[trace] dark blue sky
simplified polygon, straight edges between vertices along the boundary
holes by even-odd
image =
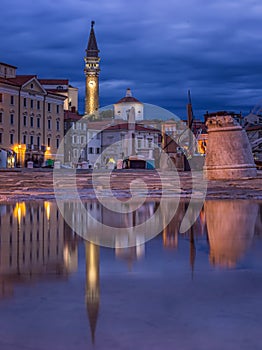
[[[260,0],[187,0],[183,1],[165,0],[129,0],[102,0],[98,1],[82,0],[1,0],[1,19],[0,23],[1,43],[0,61],[18,66],[18,74],[36,74],[41,78],[69,78],[72,85],[79,88],[81,106],[84,96],[84,56],[92,18],[96,21],[95,30],[101,54],[100,97],[101,106],[113,103],[123,97],[126,87],[131,87],[135,96],[143,102],[155,104],[168,109],[181,117],[186,116],[187,90],[191,89],[194,114],[200,118],[205,111],[228,110],[241,111],[245,114],[257,104],[261,103],[262,48],[261,37],[262,4]]]

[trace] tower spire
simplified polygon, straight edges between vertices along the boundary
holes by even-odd
[[[86,84],[85,107],[85,114],[93,115],[98,111],[99,105],[99,78],[100,68],[99,64],[100,60],[99,53],[100,51],[98,47],[94,30],[95,21],[91,21],[91,28],[88,41],[85,58],[85,70],[84,70],[86,78]]]
[[[88,43],[86,51],[86,56],[89,57],[98,57],[98,53],[100,52],[98,48],[98,47],[94,30],[95,21],[92,21],[91,24],[91,28]]]

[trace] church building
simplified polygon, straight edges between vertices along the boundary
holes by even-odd
[[[118,119],[127,120],[128,118],[128,113],[131,109],[134,106],[135,118],[136,121],[140,121],[144,119],[144,107],[143,103],[142,103],[134,97],[132,95],[131,89],[127,88],[125,97],[121,98],[119,101],[114,104],[114,119]]]

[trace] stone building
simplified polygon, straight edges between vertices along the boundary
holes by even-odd
[[[78,111],[78,88],[74,87],[70,84],[68,79],[39,79],[39,80],[41,84],[47,91],[57,93],[66,97],[64,101],[64,110],[67,111]]]
[[[16,75],[16,67],[4,63],[0,63],[0,148],[11,150],[15,155],[17,167],[26,165],[27,161],[32,160],[36,166],[40,166],[46,158],[54,158],[63,135],[64,113],[64,104],[65,96],[53,91],[46,90],[40,82],[36,75]]]
[[[82,161],[87,161],[87,118],[84,118],[76,112],[72,111],[65,111],[64,118],[64,162],[72,166],[77,167],[79,163],[84,162]]]
[[[135,111],[135,120],[138,121],[142,121],[144,118],[144,105],[138,100],[132,96],[131,88],[127,88],[126,92],[126,96],[122,98],[117,102],[114,105],[114,119],[127,120],[128,116],[128,111],[133,107]]]

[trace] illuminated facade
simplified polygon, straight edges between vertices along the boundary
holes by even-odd
[[[96,114],[98,118],[99,98],[99,78],[100,68],[99,63],[101,58],[98,56],[99,52],[96,39],[94,30],[94,26],[95,22],[92,20],[88,44],[86,51],[85,62],[85,68],[84,70],[86,78],[85,106],[85,114],[92,115]]]
[[[70,85],[68,79],[40,79],[39,81],[46,90],[51,91],[57,93],[66,97],[64,101],[64,110],[67,111],[78,111],[78,88],[76,88]]]
[[[45,159],[54,158],[60,143],[63,137],[64,121],[64,108],[63,108],[65,96],[61,95],[56,92],[46,90],[41,84],[36,75],[16,75],[16,67],[5,64],[0,62],[0,148],[14,151],[16,155],[16,164],[24,167],[29,160],[40,167]]]

